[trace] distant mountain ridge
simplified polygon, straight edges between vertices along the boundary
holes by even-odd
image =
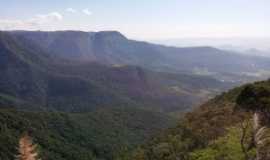
[[[52,110],[72,112],[86,112],[94,110],[98,108],[110,108],[115,106],[136,107],[140,107],[150,110],[170,112],[188,110],[192,106],[231,86],[229,83],[223,83],[209,77],[184,74],[176,75],[178,74],[155,72],[135,66],[111,66],[90,62],[83,62],[61,59],[55,55],[51,55],[38,46],[23,40],[19,37],[11,35],[5,32],[0,32],[0,58],[1,64],[0,69],[1,73],[0,82],[0,104],[26,110]]]
[[[119,32],[115,31],[88,32],[78,31],[57,31],[53,32],[33,31],[10,31],[9,33],[21,40],[22,42],[27,44],[31,42],[39,46],[44,50],[52,55],[56,55],[60,57],[75,60],[96,62],[108,65],[134,65],[144,67],[152,70],[179,73],[187,73],[209,75],[221,80],[240,81],[247,80],[244,78],[263,79],[269,75],[267,71],[270,67],[270,58],[243,55],[232,52],[209,47],[189,47],[181,48],[158,45],[139,41],[131,40],[127,38]]]

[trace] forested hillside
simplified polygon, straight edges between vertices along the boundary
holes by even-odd
[[[108,159],[112,159],[122,153],[133,149],[136,145],[140,144],[151,136],[170,126],[174,125],[175,120],[163,114],[136,109],[114,108],[116,109],[99,110],[88,113],[75,113],[45,112],[39,112],[19,111],[8,109],[0,109],[0,156],[1,160],[13,160],[18,153],[19,139],[22,136],[27,132],[31,138],[32,136],[33,141],[37,146],[36,150],[42,159],[55,160],[71,160]]]
[[[239,98],[242,99],[242,96],[245,95],[246,102],[250,104],[258,110],[261,114],[268,115],[269,111],[268,109],[261,110],[260,108],[263,107],[269,108],[270,91],[269,93],[270,81],[264,81],[262,82],[257,82],[251,85],[246,85],[234,89],[228,92],[222,94],[211,100],[188,114],[180,121],[178,126],[167,131],[154,138],[144,145],[140,147],[135,151],[126,155],[123,159],[150,160],[173,160],[177,159],[206,160],[228,159],[229,160],[245,160],[254,159],[257,153],[258,159],[267,159],[269,148],[268,144],[269,140],[269,133],[267,127],[269,124],[269,118],[263,119],[259,123],[265,125],[260,128],[262,130],[254,130],[254,124],[252,118],[252,114],[251,110],[243,109],[239,109]],[[252,101],[248,99],[249,97],[247,93],[252,95]],[[254,92],[250,92],[250,88],[254,88]]]

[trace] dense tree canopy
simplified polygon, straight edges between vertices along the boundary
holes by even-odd
[[[242,91],[239,95],[236,102],[242,108],[246,110],[257,111],[270,111],[270,87],[262,83],[263,84],[259,84],[247,85]]]

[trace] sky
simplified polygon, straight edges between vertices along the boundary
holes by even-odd
[[[270,0],[0,0],[0,30],[78,30],[89,31],[116,30],[121,32],[130,38],[143,39],[159,39],[182,38],[208,37],[213,38],[240,37],[270,37]]]

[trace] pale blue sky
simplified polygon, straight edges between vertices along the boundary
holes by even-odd
[[[143,39],[161,39],[191,37],[270,37],[270,0],[42,0],[0,0],[0,29],[8,30],[15,29],[40,30],[65,30],[69,29],[76,30],[92,31],[107,30],[117,30],[132,38]]]

